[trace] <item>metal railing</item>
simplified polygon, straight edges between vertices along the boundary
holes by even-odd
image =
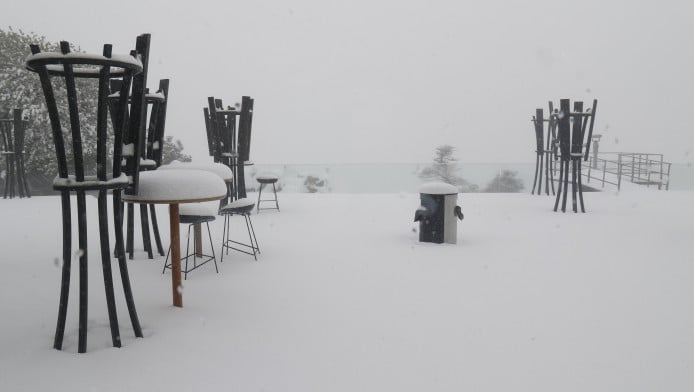
[[[619,191],[623,180],[636,184],[650,186],[657,186],[659,190],[669,190],[669,183],[671,167],[671,163],[664,161],[663,154],[639,153],[629,153],[619,152],[617,153],[600,153],[598,158],[590,157],[589,161],[583,163],[583,174],[587,179],[588,184],[592,178],[598,180],[603,188],[607,184],[616,186]],[[593,172],[598,172],[596,177]]]

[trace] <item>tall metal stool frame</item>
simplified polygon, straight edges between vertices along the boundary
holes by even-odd
[[[3,198],[14,198],[17,192],[20,198],[27,197],[31,197],[29,188],[25,173],[24,164],[24,157],[25,121],[22,116],[23,112],[21,109],[13,109],[11,118],[4,119],[0,119],[0,154],[5,157],[6,172],[5,173],[5,184]]]
[[[54,345],[54,349],[62,349],[69,293],[72,252],[70,195],[73,191],[77,195],[79,250],[79,307],[78,352],[83,354],[87,348],[88,255],[86,197],[86,191],[98,191],[98,217],[102,264],[112,342],[114,347],[121,347],[121,341],[117,317],[111,266],[107,206],[107,193],[112,190],[116,244],[116,251],[125,298],[133,328],[136,337],[143,336],[136,310],[123,247],[121,209],[121,191],[137,193],[137,170],[133,170],[130,179],[122,170],[122,158],[126,159],[126,168],[137,169],[139,162],[123,153],[123,145],[130,143],[139,144],[139,130],[144,106],[144,88],[147,79],[142,73],[143,65],[140,59],[149,49],[150,35],[146,34],[137,37],[136,50],[125,56],[113,56],[111,44],[104,45],[102,56],[71,53],[69,42],[60,42],[61,53],[41,53],[39,45],[31,45],[32,55],[27,58],[26,67],[31,71],[38,73],[48,109],[56,152],[58,167],[58,176],[54,182],[53,188],[61,193],[63,232],[62,274],[58,316]],[[96,177],[87,177],[85,167],[75,78],[98,79],[98,91]],[[109,81],[114,78],[123,78],[123,83],[117,105],[123,113],[127,110],[127,102],[131,83],[133,92],[129,125],[122,121],[119,127],[114,127],[112,169],[111,175],[107,175],[107,133]],[[50,77],[62,77],[65,82],[72,142],[73,162],[68,165],[60,115]]]
[[[215,216],[180,215],[180,223],[188,224],[186,244],[186,256],[180,258],[185,261],[185,267],[181,270],[184,274],[184,280],[187,280],[187,274],[211,261],[214,262],[216,272],[219,273],[218,269],[214,247],[209,226],[209,221],[215,220]],[[205,223],[208,233],[208,237],[211,249],[212,255],[198,254],[197,249],[203,247],[198,242],[197,236],[193,236],[194,245],[192,254],[190,251],[190,233],[195,224]],[[171,248],[169,247],[162,272],[163,274],[168,269],[172,269],[172,265],[168,261]],[[193,266],[189,268],[188,261],[192,256],[193,260]],[[196,261],[200,258],[201,262]]]
[[[578,212],[578,203],[580,203],[581,212],[585,213],[582,185],[582,166],[581,159],[588,161],[591,144],[589,142],[584,152],[583,150],[584,142],[586,135],[590,141],[592,137],[595,116],[597,105],[597,100],[593,100],[593,106],[584,111],[583,102],[575,101],[572,113],[569,99],[560,99],[560,113],[557,117],[558,136],[560,153],[560,169],[557,194],[553,211],[557,212],[560,204],[562,212],[566,212],[566,206],[568,193],[569,175],[571,173],[572,193],[572,212]]]
[[[146,131],[146,136],[142,137],[140,148],[141,153],[140,170],[154,170],[161,164],[163,144],[163,140],[165,129],[166,110],[168,101],[169,79],[161,79],[157,92],[152,94],[146,91],[145,101],[149,111],[149,125]],[[149,259],[153,259],[153,254],[149,228],[148,214],[151,219],[154,238],[159,255],[164,256],[163,248],[159,232],[155,206],[150,203],[148,212],[146,204],[140,204],[140,211],[141,231],[144,249],[147,253]],[[126,244],[126,250],[131,260],[134,256],[134,206],[131,202],[127,205]],[[117,98],[120,81],[112,81],[111,86],[112,92],[111,99]]]
[[[221,99],[216,99],[213,97],[208,97],[208,107],[204,108],[205,121],[208,139],[208,146],[210,150],[210,155],[213,156],[214,162],[221,163],[229,167],[233,174],[233,178],[232,182],[228,184],[229,190],[228,197],[220,201],[220,207],[225,205],[237,199],[238,180],[237,165],[238,158],[236,138],[237,134],[237,121],[240,111],[235,106],[224,109]]]
[[[558,160],[558,147],[559,141],[557,137],[557,124],[559,116],[558,111],[553,108],[553,104],[550,100],[549,105],[549,117],[545,118],[543,109],[537,107],[535,115],[532,119],[534,125],[536,140],[536,161],[535,174],[531,194],[535,194],[537,188],[537,195],[542,195],[543,171],[543,163],[544,165],[545,194],[550,195],[550,186],[551,188],[551,194],[555,196],[554,179],[554,169],[553,164],[555,160]],[[544,135],[544,123],[548,123],[546,139]]]

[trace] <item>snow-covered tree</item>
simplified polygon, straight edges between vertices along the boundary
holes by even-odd
[[[10,28],[6,30],[0,29],[0,117],[8,118],[14,108],[24,109],[24,115],[28,120],[25,139],[25,166],[28,178],[43,181],[53,178],[57,172],[56,156],[52,136],[50,121],[38,75],[25,69],[25,61],[30,52],[29,44],[36,44],[44,51],[59,51],[59,43],[49,41],[43,36]],[[98,80],[77,79],[76,82],[85,167],[93,167],[96,159],[96,125]],[[53,77],[53,87],[60,114],[60,120],[66,142],[68,160],[72,159],[71,144],[71,134],[66,93],[64,80]],[[182,154],[183,146],[180,141],[168,137],[163,148],[167,159],[190,160],[189,156]],[[109,120],[108,133],[112,136],[112,128]],[[81,51],[77,46],[70,49],[75,52]],[[36,188],[37,184],[33,184],[32,189]],[[111,145],[106,150],[111,151]]]
[[[183,162],[191,162],[192,160],[191,156],[184,154],[182,151],[184,147],[180,140],[174,140],[172,136],[166,136],[164,142],[162,158],[162,164],[166,164],[170,163],[175,160]]]
[[[492,180],[486,187],[484,191],[486,192],[499,193],[510,193],[519,192],[524,189],[524,185],[521,179],[517,178],[518,172],[509,170],[503,170],[492,179]]]
[[[25,69],[25,59],[30,53],[29,44],[38,44],[42,51],[58,51],[59,43],[49,42],[42,36],[10,28],[7,32],[0,29],[0,116],[7,118],[14,108],[24,109],[24,117],[28,120],[25,139],[25,163],[27,174],[37,173],[52,176],[57,172],[50,122],[45,104],[45,100],[38,75]],[[77,85],[81,121],[85,152],[85,162],[95,159],[95,143],[88,142],[96,137],[95,123],[96,111],[96,86],[88,81],[78,80]],[[64,83],[53,81],[58,108],[67,108]],[[63,132],[69,140],[70,131],[67,110],[63,110],[60,114]],[[88,96],[95,97],[87,100]],[[78,47],[71,50],[78,51]]]
[[[455,148],[449,145],[442,145],[436,148],[433,164],[422,169],[419,174],[420,178],[427,181],[441,181],[458,187],[461,192],[475,192],[479,186],[470,183],[457,174],[459,170],[457,160],[454,156]]]

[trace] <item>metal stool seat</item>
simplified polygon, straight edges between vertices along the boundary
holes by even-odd
[[[258,204],[257,212],[258,214],[261,209],[265,210],[269,209],[273,209],[280,210],[277,197],[277,193],[275,184],[279,180],[278,176],[271,174],[263,174],[256,176],[256,181],[260,184],[259,188],[257,206]],[[262,189],[267,184],[272,184],[274,199],[261,199]],[[274,202],[276,207],[270,207],[260,208],[261,202]]]
[[[219,209],[220,214],[224,215],[224,225],[222,249],[222,254],[219,261],[223,261],[224,250],[226,249],[228,255],[228,250],[231,249],[254,256],[254,259],[257,260],[257,255],[260,251],[250,216],[255,204],[251,199],[243,198],[234,201]],[[229,239],[229,225],[230,217],[234,215],[243,215],[246,222],[246,226],[248,231],[250,244],[240,242]],[[242,248],[233,247],[235,245],[241,246]]]

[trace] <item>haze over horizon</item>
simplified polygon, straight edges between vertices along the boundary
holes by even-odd
[[[530,120],[536,107],[547,108],[547,101],[568,98],[590,102],[598,98],[595,133],[604,134],[600,150],[663,153],[669,162],[694,163],[694,133],[686,116],[694,102],[694,58],[690,49],[694,47],[693,6],[688,2],[656,3],[587,0],[579,3],[541,0],[520,3],[508,0],[484,2],[422,1],[372,1],[330,2],[313,0],[237,2],[198,1],[185,3],[122,1],[106,7],[93,1],[29,1],[13,4],[0,15],[0,28],[13,28],[45,36],[50,41],[68,40],[88,52],[100,52],[103,43],[113,43],[115,53],[126,53],[133,47],[137,34],[152,33],[149,85],[153,88],[161,77],[172,79],[166,134],[181,140],[195,160],[209,159],[202,110],[211,95],[231,105],[247,94],[256,99],[250,159],[257,163],[302,163],[429,162],[437,145],[452,144],[461,162],[529,162],[534,160],[534,132]]]

